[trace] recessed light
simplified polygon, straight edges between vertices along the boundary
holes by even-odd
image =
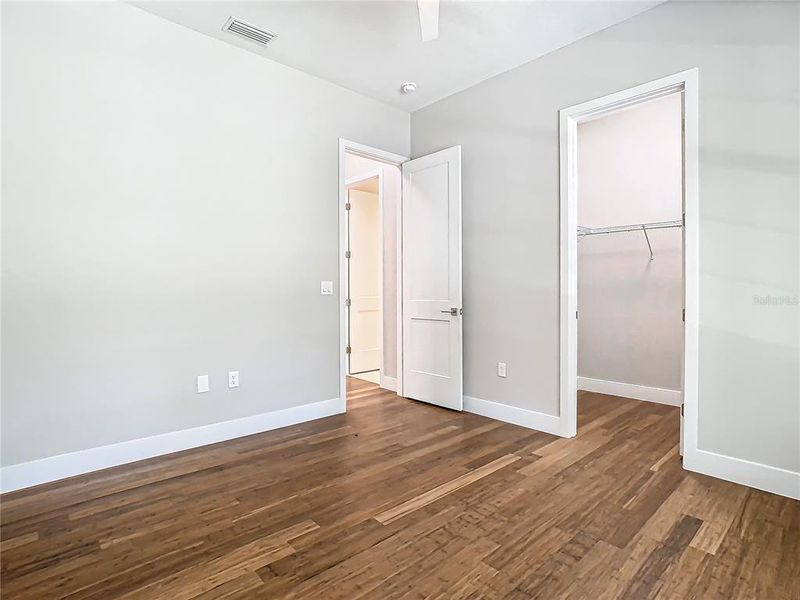
[[[400,90],[401,94],[410,94],[416,91],[417,85],[415,82],[406,82],[401,85]]]

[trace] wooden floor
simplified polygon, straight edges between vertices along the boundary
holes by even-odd
[[[461,414],[402,399],[367,382],[352,380],[347,414],[113,469],[2,497],[2,598],[10,600],[64,598],[260,598],[349,599],[425,598],[598,599],[611,598],[800,599],[800,502],[682,471],[677,453],[678,412],[675,408],[591,394],[579,400],[579,437],[567,440],[468,414]]]

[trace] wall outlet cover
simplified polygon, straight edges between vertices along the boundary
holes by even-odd
[[[228,374],[228,388],[235,388],[239,387],[239,371],[229,371]]]
[[[197,392],[200,393],[209,392],[209,375],[198,375],[197,378]]]
[[[500,377],[506,377],[507,375],[507,366],[505,362],[498,362],[497,365],[497,375]]]
[[[321,281],[320,288],[320,295],[333,295],[333,281]]]

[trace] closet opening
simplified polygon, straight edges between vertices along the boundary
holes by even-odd
[[[696,452],[697,376],[697,70],[692,70],[561,111],[562,297],[561,325],[562,331],[561,419],[564,436],[581,435],[583,423],[591,430],[600,422],[610,436],[617,426],[633,422],[652,429],[655,445],[653,463],[659,467],[683,454]]]
[[[683,337],[682,146],[682,100],[680,91],[577,124],[578,164],[578,269],[578,432],[583,414],[613,412],[638,420],[648,418],[675,441],[669,450],[678,453],[679,431],[678,410],[640,404],[646,402],[680,407],[682,394],[681,370]]]

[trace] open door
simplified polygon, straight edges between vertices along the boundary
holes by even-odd
[[[378,176],[358,188],[348,189],[348,201],[346,205],[347,223],[347,248],[346,255],[349,275],[347,279],[348,345],[350,349],[347,374],[352,375],[380,371],[382,330],[381,324],[382,280],[382,249],[380,197],[378,191]]]
[[[461,209],[461,148],[457,146],[403,163],[402,220],[402,396],[457,410],[463,409]]]

